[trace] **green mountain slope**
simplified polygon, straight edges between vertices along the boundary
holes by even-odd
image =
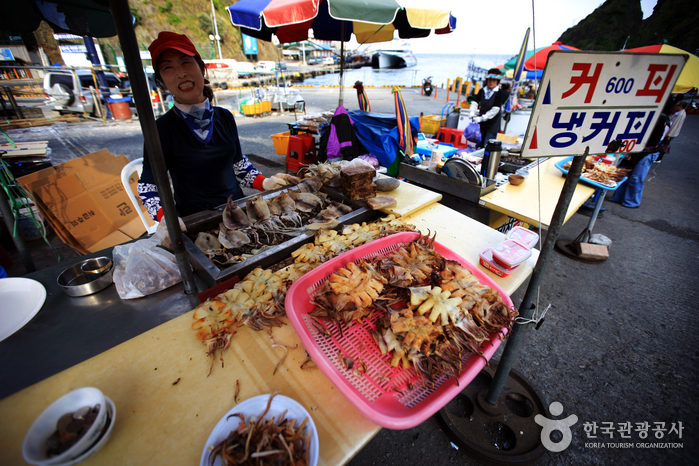
[[[130,0],[132,14],[136,19],[135,30],[140,50],[147,50],[148,45],[155,39],[160,31],[171,31],[187,35],[197,48],[203,59],[217,58],[217,46],[207,37],[214,32],[212,20],[212,0]],[[223,58],[246,61],[249,59],[244,55],[241,35],[238,28],[233,27],[225,7],[236,2],[225,0],[213,0],[213,4],[216,11],[218,31],[221,41],[221,54]],[[258,40],[258,60],[267,60],[280,61],[281,51],[270,42]],[[113,48],[117,54],[120,49],[118,37],[98,40],[106,49]],[[107,53],[106,60],[110,61],[111,53]]]
[[[651,16],[644,20],[639,0],[607,0],[591,14],[576,25],[563,33],[558,40],[565,44],[585,50],[610,51],[661,43],[665,39],[671,45],[693,53],[699,48],[699,31],[697,27],[699,20],[699,2],[695,0],[659,0]]]

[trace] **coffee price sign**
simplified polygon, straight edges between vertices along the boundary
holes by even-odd
[[[539,157],[581,155],[588,146],[590,155],[611,152],[632,153],[642,151],[688,58],[686,55],[633,53],[594,53],[563,51],[556,51],[549,55],[522,148],[522,157],[534,158]],[[617,142],[610,147],[612,140]]]

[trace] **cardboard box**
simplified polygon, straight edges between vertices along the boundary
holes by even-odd
[[[67,244],[84,254],[94,252],[138,238],[146,231],[129,198],[121,181],[121,170],[130,161],[126,155],[117,156],[104,149],[103,150],[18,178],[17,181],[34,199],[38,208],[60,238]],[[132,190],[137,182],[135,177],[129,179]]]

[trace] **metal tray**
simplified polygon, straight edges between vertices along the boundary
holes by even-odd
[[[189,259],[194,271],[205,284],[210,287],[236,276],[242,278],[258,266],[264,268],[269,267],[289,257],[291,253],[303,245],[314,241],[315,231],[308,231],[287,241],[277,245],[245,261],[221,269],[215,264],[194,244],[189,235],[195,236],[200,232],[216,229],[221,221],[224,206],[220,206],[214,211],[206,211],[191,215],[183,219],[187,227],[187,233],[182,237]],[[354,211],[338,219],[339,224],[337,228],[341,228],[344,224],[350,224],[373,221],[380,216],[380,212],[369,209],[364,201],[351,202],[345,200],[339,191],[324,186],[321,190],[332,200],[350,205]],[[285,189],[281,189],[260,194],[264,198],[274,197]],[[242,207],[258,193],[238,200],[237,203]]]
[[[627,176],[618,182],[614,182],[613,181],[614,185],[607,185],[588,179],[581,175],[579,180],[591,186],[599,189],[603,189],[609,191],[615,191],[621,184],[627,180]],[[568,157],[560,160],[555,163],[555,167],[562,172],[566,177],[569,171],[562,167],[566,164],[571,161],[572,161],[573,157]]]

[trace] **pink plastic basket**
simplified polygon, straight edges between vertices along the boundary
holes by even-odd
[[[337,325],[326,322],[321,323],[330,333],[329,337],[315,327],[321,322],[308,315],[313,309],[311,298],[323,282],[335,271],[349,263],[384,255],[418,238],[418,233],[405,232],[379,239],[349,251],[319,266],[296,281],[287,293],[285,304],[288,318],[301,339],[303,344],[317,366],[352,404],[368,419],[383,427],[394,429],[408,429],[420,424],[443,407],[472,381],[485,365],[485,360],[477,355],[465,356],[463,370],[457,380],[443,376],[435,379],[434,389],[423,385],[417,372],[412,368],[392,367],[390,354],[383,355],[368,330],[376,328],[374,319],[344,327],[341,334]],[[468,269],[484,284],[499,291],[505,305],[512,308],[512,302],[508,295],[481,270],[442,245],[435,241],[435,250],[447,259],[455,260]],[[344,358],[363,361],[367,369],[361,376],[354,375],[352,371],[345,368],[339,354]],[[482,352],[489,361],[501,343],[497,333],[491,333],[491,340],[480,347]],[[503,337],[507,329],[502,330]]]

